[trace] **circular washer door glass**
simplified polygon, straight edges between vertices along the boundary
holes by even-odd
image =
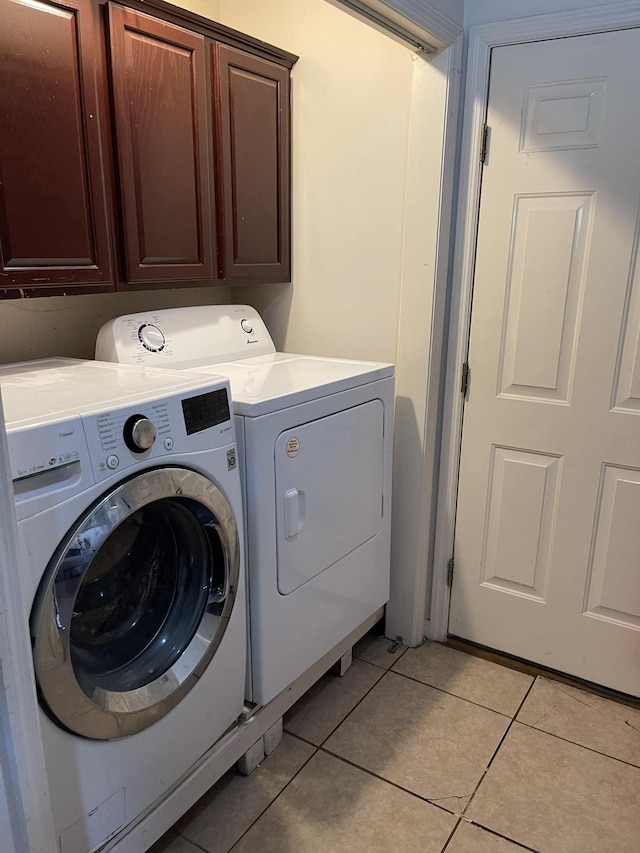
[[[50,715],[62,726],[84,736],[101,739],[120,737],[138,732],[168,712],[193,687],[215,653],[229,621],[239,578],[238,536],[234,517],[226,498],[209,480],[194,472],[176,467],[146,471],[123,483],[103,497],[73,527],[58,550],[43,579],[32,615],[35,669],[41,698]]]

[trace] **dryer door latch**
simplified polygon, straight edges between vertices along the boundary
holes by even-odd
[[[304,525],[306,515],[305,492],[294,488],[287,491],[284,496],[285,535],[288,540],[294,539],[302,529]]]

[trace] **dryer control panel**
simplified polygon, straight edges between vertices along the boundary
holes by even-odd
[[[99,331],[96,347],[96,359],[134,365],[180,369],[203,366],[275,353],[275,347],[263,320],[255,309],[246,305],[207,305],[203,306],[175,308],[122,316],[109,321]]]

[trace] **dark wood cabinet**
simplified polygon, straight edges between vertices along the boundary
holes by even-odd
[[[290,279],[290,166],[289,69],[220,43],[211,45],[213,76],[212,86],[216,97],[214,114],[218,185],[218,275],[227,282],[271,281],[284,282]]]
[[[97,13],[83,0],[40,0],[36,3],[1,0],[0,13],[0,296],[14,296],[69,292],[81,285],[84,291],[113,289],[109,228],[105,200],[105,178],[102,165],[102,133],[96,63]]]
[[[206,53],[205,41],[202,36],[124,7],[109,4],[110,53],[119,193],[126,282],[131,283],[146,281],[190,281],[211,280],[214,275],[212,243],[215,235],[212,216],[213,184],[209,170]]]
[[[290,70],[297,57],[160,0],[127,0],[127,5],[95,0],[0,0],[0,298],[143,288],[288,281],[290,277]]]

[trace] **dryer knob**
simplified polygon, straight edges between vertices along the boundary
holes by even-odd
[[[125,422],[123,433],[124,441],[131,451],[135,453],[142,453],[150,449],[155,441],[157,433],[155,426],[145,415],[133,415]]]
[[[138,332],[138,338],[144,347],[151,352],[159,352],[163,350],[166,342],[165,337],[160,328],[152,324],[146,323],[139,327]]]

